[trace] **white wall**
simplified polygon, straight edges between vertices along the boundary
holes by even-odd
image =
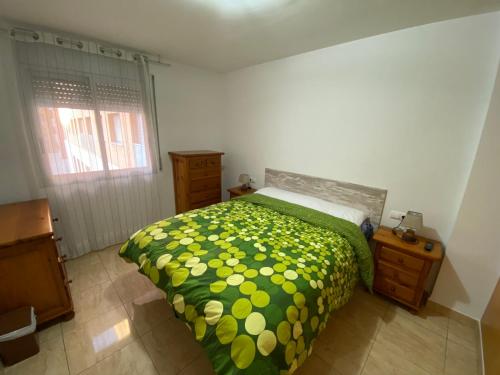
[[[173,185],[172,168],[168,153],[170,151],[201,149],[207,149],[222,150],[222,124],[224,120],[224,97],[223,75],[175,63],[168,67],[157,65],[152,65],[152,72],[155,76],[160,145],[162,160],[164,181],[163,190],[166,199],[161,203],[165,204],[167,214],[175,214],[175,207]]]
[[[186,149],[221,149],[221,140],[222,122],[224,118],[224,93],[223,78],[221,74],[174,63],[170,67],[154,64],[150,68],[155,75],[160,145],[163,168],[162,206],[164,214],[173,214],[175,210],[171,165],[167,151]],[[29,167],[25,158],[25,151],[21,132],[19,115],[15,107],[18,99],[15,89],[15,75],[10,44],[6,33],[0,33],[0,114],[0,185],[0,204],[10,202],[31,199],[35,193],[30,191],[31,182]]]
[[[249,172],[262,186],[264,168],[269,167],[389,189],[382,223],[396,225],[388,217],[390,210],[416,210],[424,213],[424,224],[438,232],[433,235],[447,241],[450,236],[473,160],[490,98],[500,51],[500,15],[496,13],[431,24],[364,39],[240,70],[229,74],[227,81],[229,119],[224,134],[227,170],[225,177],[226,186],[236,184],[238,173]]]
[[[448,243],[454,227],[486,116],[495,79],[500,53],[500,12],[421,26],[348,43],[232,72],[227,76],[228,120],[224,135],[226,158],[225,186],[236,185],[238,173],[248,172],[255,178],[258,186],[262,186],[264,168],[269,167],[389,189],[382,223],[392,226],[398,224],[388,217],[390,210],[416,210],[424,213],[425,234]],[[481,255],[493,251],[493,242],[480,253],[472,238],[463,248],[457,244],[460,240],[455,233],[447,252],[447,258],[433,299],[478,318],[488,289],[475,298],[481,278],[480,267],[489,267],[490,258]],[[488,199],[495,199],[489,190],[476,193],[488,194]],[[463,284],[464,293],[460,294],[459,284]],[[458,231],[465,225],[459,222]],[[467,264],[473,266],[467,271]]]
[[[500,71],[499,68],[496,83],[487,118],[462,204],[447,249],[450,256],[446,258],[438,278],[433,298],[456,310],[480,320],[500,275],[500,200],[498,196],[500,189]]]

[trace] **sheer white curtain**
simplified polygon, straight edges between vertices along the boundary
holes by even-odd
[[[61,246],[67,257],[73,257],[123,241],[137,229],[160,218],[161,213],[161,203],[158,178],[159,158],[157,132],[152,104],[152,95],[147,60],[137,54],[135,61],[110,57],[90,51],[92,44],[77,44],[78,48],[66,48],[29,39],[25,40],[18,38],[13,42],[18,64],[19,86],[21,90],[27,139],[30,149],[38,186],[48,198],[54,216],[59,218],[56,228],[58,236],[62,236]]]

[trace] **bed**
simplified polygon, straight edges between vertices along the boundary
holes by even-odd
[[[324,329],[331,313],[347,303],[360,279],[371,290],[373,279],[373,266],[371,252],[358,224],[319,211],[262,194],[252,194],[204,208],[191,211],[154,223],[136,232],[120,248],[120,256],[139,265],[139,271],[145,275],[159,288],[165,291],[177,317],[185,322],[206,352],[216,374],[290,374],[303,364],[312,351],[316,337]],[[378,227],[387,191],[379,189],[274,170],[266,168],[265,185],[357,208],[367,213],[373,226]]]

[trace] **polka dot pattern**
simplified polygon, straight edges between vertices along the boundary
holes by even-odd
[[[302,365],[311,352],[315,337],[325,328],[330,313],[344,304],[348,299],[357,280],[358,267],[350,245],[344,238],[326,229],[310,225],[298,218],[283,215],[273,210],[243,201],[235,200],[181,214],[166,220],[162,220],[136,232],[121,246],[118,254],[139,264],[141,272],[165,292],[177,316],[188,324],[196,340],[209,349],[208,353],[220,353],[212,358],[217,368],[229,368],[227,362],[236,369],[250,373],[268,373],[272,365],[272,373],[290,373]]]
[[[219,320],[223,312],[224,308],[224,307],[221,301],[212,300],[208,302],[207,303],[204,310],[206,323],[210,325],[215,325]]]
[[[269,330],[263,330],[259,335],[257,341],[257,347],[259,351],[263,356],[267,356],[271,354],[274,350],[276,346],[277,342],[276,336],[275,336],[274,332],[273,332]]]
[[[231,347],[231,358],[238,369],[245,369],[249,367],[253,361],[256,351],[254,342],[252,338],[246,335],[240,335],[232,342]]]
[[[243,275],[239,274],[233,274],[227,278],[227,281],[228,285],[237,286],[241,284],[245,279]]]
[[[218,321],[216,329],[216,334],[218,339],[220,343],[224,345],[229,344],[233,341],[236,336],[238,328],[238,324],[235,318],[230,315],[225,315]]]
[[[252,309],[252,305],[250,301],[246,298],[241,298],[237,300],[236,300],[234,304],[232,306],[232,314],[235,318],[240,319],[244,319],[251,313]]]
[[[206,271],[207,269],[207,265],[203,263],[199,263],[195,265],[194,265],[191,270],[191,274],[194,276],[199,276],[203,275]]]
[[[252,293],[251,298],[252,304],[256,306],[261,308],[266,306],[269,304],[270,298],[269,294],[267,292],[263,291],[254,291],[256,292]]]
[[[248,333],[252,335],[258,335],[265,329],[266,325],[266,321],[264,317],[261,313],[257,312],[253,312],[248,315],[248,316],[245,321],[245,328]]]

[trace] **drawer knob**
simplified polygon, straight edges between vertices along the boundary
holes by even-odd
[[[56,217],[52,219],[53,222],[57,222],[60,220]]]

